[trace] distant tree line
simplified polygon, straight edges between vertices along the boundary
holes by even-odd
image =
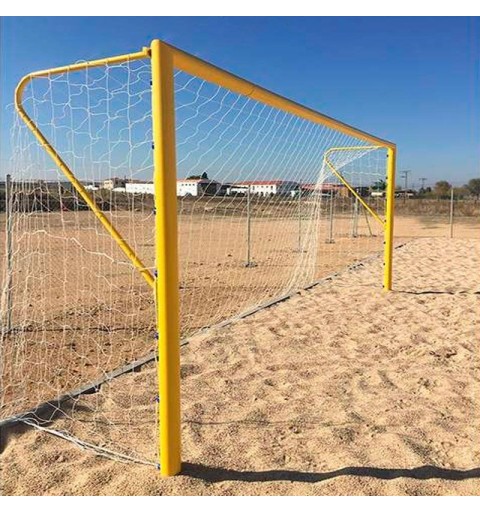
[[[452,186],[447,180],[440,180],[432,187],[419,188],[419,196],[434,197],[445,199],[450,197]],[[480,199],[480,178],[473,178],[465,185],[458,187],[453,187],[455,197],[460,198],[469,196],[473,196],[476,200]]]

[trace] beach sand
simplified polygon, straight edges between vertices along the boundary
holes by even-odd
[[[201,495],[480,495],[480,330],[480,240],[433,238],[412,240],[395,251],[394,292],[382,292],[378,277],[381,272],[382,258],[373,259],[309,290],[233,324],[196,337],[182,351],[182,409],[183,475],[163,480],[153,466],[113,461],[46,433],[22,425],[2,433],[1,486],[2,494]],[[109,384],[109,399],[120,404],[125,383],[139,382],[137,386],[129,385],[129,406],[137,424],[124,428],[125,442],[138,445],[155,442],[155,419],[145,401],[145,390],[155,384],[155,368],[146,366],[141,372],[122,376]],[[78,437],[90,418],[87,409],[76,411]],[[52,422],[50,428],[62,428],[61,420]]]

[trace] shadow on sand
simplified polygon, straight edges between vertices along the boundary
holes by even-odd
[[[183,463],[181,474],[213,483],[227,481],[259,482],[278,481],[315,483],[343,476],[370,477],[385,480],[390,480],[398,478],[410,478],[419,480],[438,479],[458,481],[476,478],[480,478],[480,468],[465,470],[446,469],[434,466],[424,466],[408,469],[365,467],[347,467],[328,472],[304,472],[285,470],[247,471],[241,471],[218,468],[197,464]]]
[[[398,293],[412,295],[453,295],[451,296],[460,295],[476,295],[480,294],[480,291],[473,291],[465,290],[451,291],[431,290],[419,291],[415,291],[399,289],[394,289]]]

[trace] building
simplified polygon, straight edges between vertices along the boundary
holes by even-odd
[[[212,196],[217,195],[221,189],[221,185],[219,182],[205,178],[200,178],[198,179],[181,179],[177,180],[177,196],[182,197],[193,196],[191,197],[205,196],[203,195]]]
[[[177,187],[176,185],[177,196],[181,197],[192,196],[196,197],[205,195],[212,196],[219,194],[222,186],[219,182],[204,178],[197,179],[183,179],[177,180]],[[102,188],[116,192],[123,192],[131,194],[154,194],[154,184],[152,181],[132,180],[117,178],[112,178],[103,181]]]
[[[248,190],[248,185],[242,185],[233,183],[230,183],[222,185],[222,195],[235,196],[239,196],[237,195],[243,196],[247,194]]]
[[[333,192],[334,195],[339,195],[343,196],[348,194],[348,190],[343,184],[335,183],[305,183],[301,185],[302,195],[310,195],[329,196]]]
[[[396,189],[395,192],[395,197],[399,197],[397,198],[404,197],[411,198],[416,196],[418,192],[412,189]]]
[[[109,190],[119,189],[124,189],[125,187],[126,179],[119,178],[115,177],[111,178],[110,178],[103,181],[102,188]]]
[[[89,190],[94,191],[99,190],[100,187],[99,184],[95,183],[89,183],[83,186],[87,190]]]
[[[249,189],[251,194],[259,195],[264,197],[276,195],[285,196],[293,196],[297,194],[299,189],[299,185],[298,182],[278,180],[266,180],[262,181],[247,181],[231,184],[227,191],[227,195],[244,194]]]
[[[154,186],[153,182],[133,181],[129,181],[125,183],[125,192],[135,194],[154,194]]]
[[[305,184],[301,184],[302,194],[307,195],[314,195],[329,196],[333,192],[334,196],[345,197],[352,197],[353,195],[351,191],[343,183],[307,183]],[[361,197],[373,196],[370,186],[358,186],[352,185],[352,189]]]

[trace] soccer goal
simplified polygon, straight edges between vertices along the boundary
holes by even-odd
[[[15,121],[12,131],[11,180],[7,180],[5,266],[2,304],[1,370],[2,385],[0,422],[21,421],[49,430],[109,456],[159,465],[162,475],[175,475],[181,469],[180,343],[209,328],[218,327],[268,306],[369,257],[383,257],[384,270],[376,282],[386,290],[391,290],[396,145],[295,103],[155,39],[150,46],[134,53],[30,73],[19,82],[15,98]],[[137,369],[156,363],[158,382],[149,384],[139,405]]]

